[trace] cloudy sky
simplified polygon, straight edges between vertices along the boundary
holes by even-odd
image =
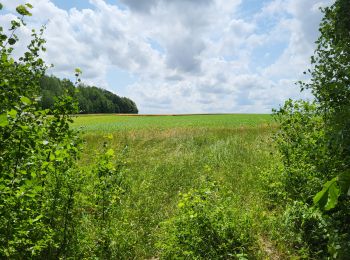
[[[13,18],[15,6],[21,3],[29,2],[34,6],[33,17],[27,20],[29,26],[36,28],[43,24],[47,24],[45,35],[47,42],[47,52],[43,55],[46,61],[55,65],[49,72],[61,77],[72,77],[74,68],[79,67],[83,72],[82,81],[107,89],[119,95],[129,97],[136,102],[141,113],[194,113],[235,112],[268,113],[288,98],[308,97],[308,93],[300,93],[294,82],[303,78],[302,72],[309,67],[309,57],[313,54],[314,42],[318,35],[318,26],[322,15],[318,8],[330,4],[332,0],[104,0],[1,0],[5,8],[0,14],[0,24],[4,25]],[[29,30],[20,31],[23,39],[29,39]]]

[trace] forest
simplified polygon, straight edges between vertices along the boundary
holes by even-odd
[[[46,51],[45,27],[32,31],[30,43],[21,57],[16,58],[14,51],[21,39],[17,34],[19,28],[26,27],[25,19],[32,14],[33,5],[29,4],[19,5],[16,9],[18,17],[10,22],[9,31],[0,28],[0,259],[343,259],[349,259],[350,251],[350,12],[350,1],[337,0],[322,9],[323,17],[319,27],[320,34],[311,61],[311,69],[307,70],[308,80],[297,82],[301,91],[309,91],[314,97],[310,100],[288,100],[271,114],[159,115],[155,116],[76,115],[80,113],[96,113],[103,111],[130,109],[137,114],[137,108],[133,102],[97,88],[81,85],[82,70],[75,69],[76,82],[45,76],[48,68],[40,54]],[[120,100],[129,104],[122,107]]]
[[[80,114],[103,113],[118,113],[137,114],[138,110],[136,104],[130,99],[125,97],[121,97],[109,91],[93,86],[89,86],[81,83],[76,87],[70,80],[66,79],[62,80],[54,76],[45,76],[40,79],[41,101],[42,108],[46,109],[54,107],[55,100],[58,96],[63,95],[65,90],[67,90],[75,95],[75,97],[78,101],[79,111]],[[73,89],[77,89],[76,94]]]

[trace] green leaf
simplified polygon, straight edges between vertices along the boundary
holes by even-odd
[[[4,115],[0,115],[0,127],[4,127],[8,125],[9,123],[5,115],[3,114]]]
[[[21,26],[21,25],[18,21],[14,20],[12,20],[11,23],[11,30],[17,29],[16,28]]]
[[[113,156],[114,154],[114,153],[113,149],[108,149],[108,151],[106,153],[107,156]]]
[[[0,3],[0,10],[4,9],[3,8],[3,4]]]
[[[8,41],[8,42],[10,45],[14,45],[16,42],[17,41],[13,38],[9,38]]]
[[[30,105],[32,103],[30,99],[24,96],[23,95],[20,99],[22,103],[26,105]]]
[[[20,5],[16,7],[16,10],[18,14],[25,16],[31,16],[32,14],[27,10],[26,6],[22,5]]]
[[[40,219],[44,216],[40,214],[39,216],[38,216],[34,219],[29,219],[29,223],[32,224],[40,220]]]
[[[0,34],[0,39],[1,41],[5,41],[7,38],[7,36],[3,34]],[[3,58],[0,59],[3,60]]]
[[[34,7],[29,3],[27,3],[24,5],[31,9]]]
[[[336,177],[332,179],[332,180],[325,183],[322,190],[316,194],[316,195],[313,200],[315,205],[317,204],[318,205],[323,209],[327,211],[332,209],[337,205],[339,196],[340,196],[340,190],[337,183],[338,179],[338,177]]]
[[[11,117],[11,118],[15,118],[17,114],[17,111],[13,109],[11,109],[8,113],[7,111],[7,115]]]

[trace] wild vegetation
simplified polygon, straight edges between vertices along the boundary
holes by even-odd
[[[183,116],[130,117],[126,120],[118,116],[106,116],[109,122],[108,129],[102,124],[100,131],[97,127],[86,128],[84,149],[84,153],[79,164],[88,168],[92,167],[96,151],[100,150],[100,143],[108,136],[112,137],[110,144],[125,160],[125,191],[119,209],[122,216],[113,219],[116,232],[120,234],[116,240],[120,246],[118,250],[120,258],[146,259],[151,257],[172,258],[234,258],[239,257],[262,258],[266,252],[259,246],[261,214],[265,209],[259,172],[268,170],[272,165],[274,155],[271,155],[271,133],[274,128],[269,117],[255,115],[238,117],[246,119],[247,123],[238,123],[235,115],[219,116],[219,122],[231,121],[230,125],[218,124],[218,116]],[[89,125],[89,115],[75,118],[74,127]],[[182,126],[184,119],[200,123]],[[95,121],[98,116],[92,116],[91,121]],[[150,126],[149,119],[155,119]],[[259,123],[260,119],[266,123]]]
[[[54,105],[56,97],[60,96],[64,94],[65,89],[69,89],[73,94],[75,89],[77,90],[75,95],[78,102],[78,113],[82,114],[101,113],[120,113],[137,114],[138,110],[136,104],[130,99],[125,97],[121,97],[109,91],[97,87],[85,85],[80,82],[75,86],[70,80],[66,79],[61,80],[54,76],[48,76],[44,75],[39,81],[41,98],[40,103],[43,109],[51,109]]]
[[[113,158],[113,151],[107,149],[91,171],[99,177],[92,185],[95,191],[95,197],[87,203],[79,198],[87,173],[80,170],[77,164],[80,152],[82,141],[77,132],[70,129],[71,114],[76,113],[78,106],[70,89],[66,89],[64,95],[58,97],[53,107],[42,111],[39,102],[39,81],[43,76],[47,67],[39,55],[40,51],[45,51],[42,35],[44,28],[38,32],[32,30],[32,39],[26,52],[18,60],[14,60],[12,56],[15,46],[19,39],[16,35],[16,31],[20,26],[25,26],[24,17],[30,15],[31,4],[19,5],[16,10],[21,17],[11,22],[9,36],[0,27],[0,57],[1,99],[0,108],[1,114],[0,139],[0,254],[1,258],[14,259],[51,259],[66,258],[84,248],[81,239],[88,230],[76,228],[82,220],[90,221],[96,229],[90,244],[94,244],[90,256],[105,256],[109,252],[106,246],[109,236],[108,216],[115,197],[107,196],[111,190],[117,190],[115,176],[121,170],[109,161]],[[80,72],[77,68],[76,77]]]
[[[321,35],[316,42],[317,46],[315,53],[311,58],[312,67],[309,71],[311,79],[309,82],[300,82],[301,90],[307,89],[311,91],[315,98],[313,102],[288,100],[283,107],[275,113],[277,119],[280,124],[280,129],[276,136],[277,147],[282,157],[282,163],[271,181],[274,185],[273,196],[277,193],[278,197],[272,200],[279,203],[284,202],[282,207],[284,214],[282,218],[287,224],[281,229],[289,235],[282,239],[292,247],[296,247],[300,253],[306,257],[347,259],[350,254],[350,199],[350,168],[349,161],[350,151],[349,147],[350,141],[350,83],[349,79],[350,63],[350,1],[338,0],[330,7],[323,9],[324,17],[320,25]]]
[[[348,1],[339,0],[323,11],[325,15],[320,27],[321,33],[310,71],[311,81],[306,83],[300,82],[302,89],[310,89],[316,98],[313,102],[288,100],[275,114],[276,124],[270,115],[221,115],[153,116],[81,115],[72,117],[78,110],[77,94],[71,84],[62,84],[63,92],[48,109],[43,109],[40,97],[40,82],[45,74],[46,66],[39,54],[45,50],[42,32],[33,31],[32,40],[22,58],[15,60],[12,54],[19,38],[15,34],[18,27],[25,26],[24,17],[30,15],[31,4],[22,5],[17,8],[19,19],[12,21],[9,35],[0,28],[0,144],[0,259],[152,259],[347,259],[350,254],[349,185],[349,118],[350,19],[348,15],[350,8]],[[75,86],[79,84],[81,70],[77,69]]]

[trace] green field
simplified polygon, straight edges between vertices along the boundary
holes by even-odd
[[[124,129],[130,130],[143,129],[154,129],[185,128],[226,128],[249,127],[254,127],[260,124],[267,124],[272,122],[272,117],[268,114],[245,114],[199,115],[175,115],[153,116],[126,116],[113,114],[111,115],[80,115],[75,118],[73,126],[75,128],[82,128],[83,131],[90,132],[111,132]]]
[[[82,168],[88,167],[93,162],[97,152],[101,150],[103,142],[107,140],[110,144],[127,163],[125,177],[129,187],[121,202],[120,209],[121,215],[115,219],[115,228],[118,232],[117,238],[119,257],[129,259],[149,259],[157,256],[156,244],[160,223],[174,215],[179,199],[179,194],[201,186],[207,177],[217,182],[223,191],[232,193],[229,203],[241,214],[249,214],[254,221],[251,233],[255,239],[252,246],[257,255],[263,257],[268,254],[261,243],[261,223],[262,213],[266,210],[260,193],[261,187],[259,174],[270,167],[274,160],[272,155],[271,136],[274,128],[272,119],[270,115],[201,115],[179,116],[138,116],[92,115],[75,117],[73,128],[83,128],[83,134],[85,142],[84,152],[80,163]],[[86,190],[87,195],[93,191]]]

